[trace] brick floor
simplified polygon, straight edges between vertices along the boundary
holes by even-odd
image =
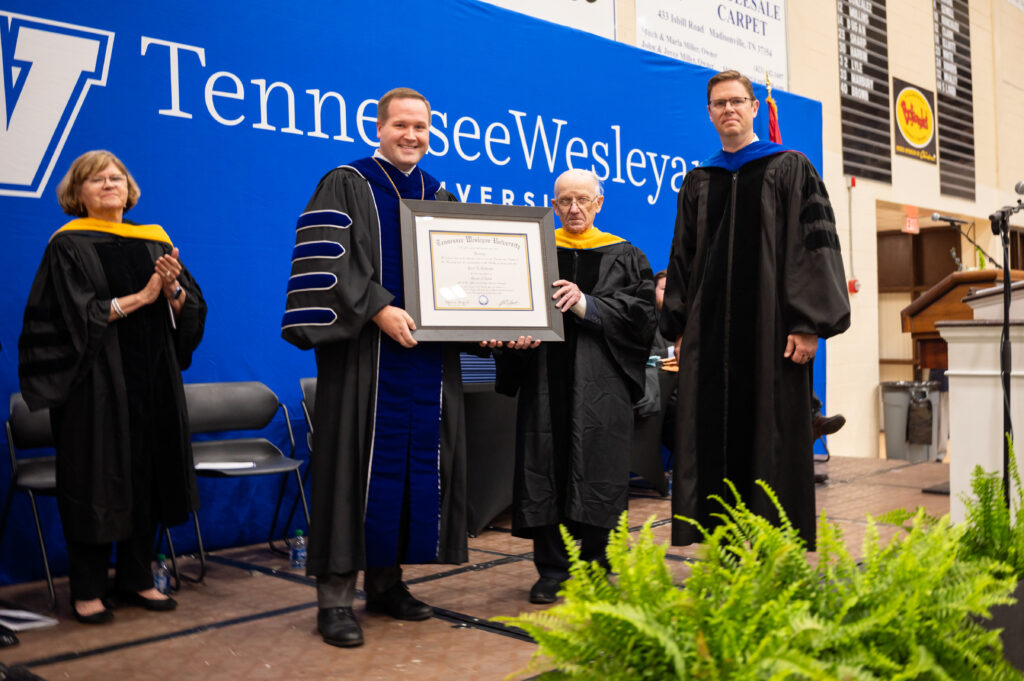
[[[408,623],[365,612],[360,600],[355,608],[366,637],[365,647],[344,650],[324,645],[315,631],[315,584],[260,545],[214,552],[204,584],[184,584],[177,596],[179,609],[170,613],[151,613],[136,609],[120,609],[113,624],[102,626],[80,625],[70,617],[66,579],[57,579],[59,624],[52,628],[21,633],[21,645],[0,650],[0,661],[7,665],[24,664],[44,679],[95,680],[119,679],[173,681],[177,679],[259,680],[350,679],[492,679],[496,681],[525,666],[536,647],[531,642],[487,622],[488,618],[542,609],[525,601],[536,575],[530,560],[531,543],[510,536],[507,517],[499,517],[491,528],[470,540],[470,564],[460,571],[453,566],[409,566],[405,574],[414,594],[435,607],[435,616],[424,622]],[[817,486],[817,508],[843,528],[848,546],[858,554],[867,514],[921,506],[938,515],[948,511],[948,497],[922,493],[922,488],[948,481],[948,466],[936,462],[912,465],[899,461],[836,458],[815,468],[830,475],[827,484]],[[670,500],[638,488],[630,500],[630,524],[637,527],[650,517],[657,518],[656,537],[667,542],[670,535]],[[47,606],[44,582],[0,587],[0,599],[41,611]],[[683,582],[700,547],[670,547],[671,567],[676,578]],[[183,559],[185,570],[196,570],[195,559]]]

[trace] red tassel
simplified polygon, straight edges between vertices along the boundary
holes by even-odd
[[[771,142],[778,144],[782,143],[781,133],[778,121],[778,116],[776,103],[772,97],[768,96],[766,100],[769,110],[769,138]]]

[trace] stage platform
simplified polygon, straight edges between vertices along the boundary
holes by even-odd
[[[362,648],[340,649],[324,645],[315,631],[316,602],[313,580],[287,568],[286,558],[272,554],[265,545],[214,551],[204,584],[185,584],[176,595],[180,607],[172,613],[152,613],[134,608],[119,609],[112,625],[82,625],[71,619],[66,578],[57,581],[59,626],[20,634],[21,645],[0,650],[0,663],[25,666],[47,681],[154,680],[280,681],[357,679],[362,681],[483,679],[499,681],[525,665],[536,648],[523,634],[489,622],[488,618],[544,608],[527,602],[528,590],[537,577],[531,561],[531,543],[511,536],[504,515],[480,535],[469,540],[470,563],[462,566],[410,566],[404,574],[413,594],[436,608],[433,618],[423,622],[402,622],[364,611],[361,591],[355,607],[367,641]],[[948,511],[948,496],[922,493],[922,489],[948,480],[948,466],[941,463],[910,464],[892,460],[835,458],[815,468],[830,475],[827,484],[817,486],[817,506],[843,527],[848,545],[858,555],[865,525],[865,514],[921,506],[938,515]],[[657,537],[669,541],[670,500],[638,487],[630,499],[630,524],[636,529],[651,516],[656,517]],[[43,612],[47,602],[45,582],[0,587],[0,600]],[[682,582],[698,547],[670,548],[671,567]],[[182,559],[183,570],[195,573],[198,560]]]

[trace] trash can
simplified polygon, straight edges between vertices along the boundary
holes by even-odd
[[[881,383],[886,452],[887,459],[905,460],[914,463],[937,460],[940,449],[939,434],[940,410],[940,383],[936,381],[894,381]],[[930,437],[921,438],[921,428],[930,426]],[[908,421],[912,421],[911,426],[912,441],[908,441]],[[922,410],[922,403],[930,406],[930,423],[928,423],[927,406]],[[928,444],[914,444],[927,440]]]

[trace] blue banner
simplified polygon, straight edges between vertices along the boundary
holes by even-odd
[[[143,194],[126,219],[164,225],[210,304],[206,335],[185,381],[262,380],[298,415],[299,377],[315,375],[313,357],[282,342],[279,333],[296,219],[323,173],[375,149],[376,98],[394,86],[410,86],[424,93],[433,107],[430,152],[421,164],[463,202],[549,205],[554,177],[571,166],[592,169],[604,180],[606,199],[597,227],[627,238],[646,252],[655,271],[667,263],[678,189],[686,172],[720,146],[707,116],[705,86],[711,71],[473,0],[345,2],[336,3],[186,0],[171,4],[4,0],[0,15],[0,222],[5,241],[0,260],[5,295],[0,298],[0,395],[17,392],[17,342],[27,293],[49,235],[68,220],[57,205],[54,189],[74,158],[89,149],[106,148],[118,155],[137,179]],[[201,487],[205,538],[211,548],[263,539],[278,482],[233,482]],[[821,108],[819,103],[776,91],[785,143],[821,167]],[[0,552],[0,583],[39,577],[42,567],[14,547],[35,544],[27,502],[17,499]],[[42,503],[54,540],[58,537],[55,506]],[[767,108],[763,108],[755,130],[767,140]],[[7,466],[0,467],[0,496],[8,492]],[[178,549],[195,547],[186,532]]]

